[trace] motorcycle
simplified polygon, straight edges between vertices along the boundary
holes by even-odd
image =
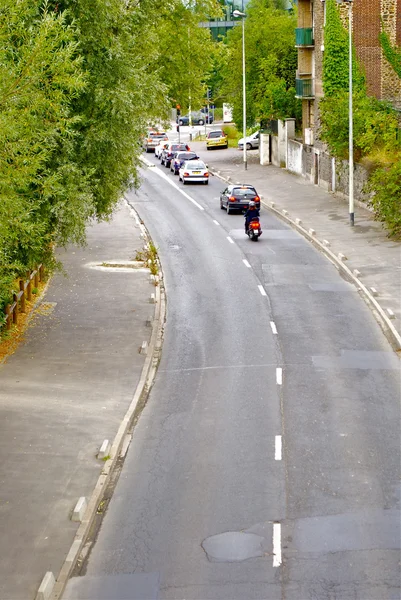
[[[262,233],[260,222],[260,218],[255,218],[248,224],[248,228],[246,232],[250,240],[254,241],[258,241],[259,238]]]

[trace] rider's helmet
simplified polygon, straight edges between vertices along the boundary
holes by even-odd
[[[256,205],[254,201],[252,199],[249,203],[249,208],[254,208]]]

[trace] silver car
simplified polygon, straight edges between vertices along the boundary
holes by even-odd
[[[209,181],[209,174],[207,165],[201,160],[196,160],[192,159],[184,162],[178,172],[179,178],[183,183],[183,184],[195,182],[200,182],[207,185]]]
[[[247,150],[251,150],[254,149],[259,148],[259,136],[260,132],[258,131],[245,138],[246,140],[246,146]],[[241,138],[238,142],[238,148],[242,150],[243,146],[244,138]]]

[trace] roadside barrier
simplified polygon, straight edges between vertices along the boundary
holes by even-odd
[[[20,292],[13,294],[13,303],[6,305],[4,310],[6,317],[3,326],[6,330],[10,330],[12,325],[12,324],[17,325],[19,313],[25,313],[25,306],[26,300],[31,301],[32,299],[32,280],[36,289],[40,282],[44,281],[44,267],[41,263],[35,270],[26,274],[27,279],[25,281],[21,279],[19,281]]]

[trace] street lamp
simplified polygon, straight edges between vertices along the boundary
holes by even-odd
[[[354,171],[353,148],[353,93],[352,45],[352,0],[337,0],[338,3],[344,2],[348,4],[349,37],[349,215],[350,225],[354,227]]]
[[[348,1],[349,15],[349,209],[350,225],[354,227],[354,172],[353,149],[353,96],[352,49],[352,0],[345,0]]]
[[[244,167],[247,171],[247,158],[246,135],[246,82],[245,59],[245,28],[244,26],[246,14],[237,10],[233,10],[233,17],[242,17],[242,60],[243,82],[243,157]]]

